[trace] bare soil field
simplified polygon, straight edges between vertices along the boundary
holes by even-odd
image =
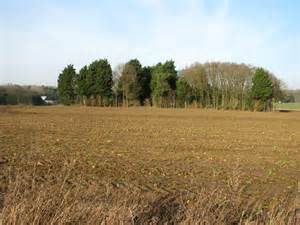
[[[297,189],[297,183],[300,179],[300,112],[280,113],[262,113],[189,109],[120,108],[67,107],[56,106],[54,107],[0,107],[0,224],[180,224],[292,224],[294,205]]]

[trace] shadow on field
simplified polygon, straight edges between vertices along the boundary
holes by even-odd
[[[152,202],[150,202],[146,208],[139,214],[134,218],[134,224],[177,224],[184,220],[184,208],[182,204],[182,202],[178,201],[179,197],[179,195],[173,194],[167,194],[167,195],[159,197]]]

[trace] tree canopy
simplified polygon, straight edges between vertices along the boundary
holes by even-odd
[[[151,86],[153,103],[157,106],[162,107],[170,107],[170,106],[174,107],[175,105],[176,88],[177,74],[174,61],[170,60],[171,61],[167,61],[164,63],[159,63],[155,66],[152,69],[152,77]]]
[[[60,100],[60,102],[66,105],[70,105],[70,104],[74,103],[75,99],[75,82],[76,72],[74,67],[72,66],[74,65],[68,65],[60,74],[58,80],[58,92]]]
[[[103,106],[104,105],[109,105],[112,95],[112,89],[113,81],[112,70],[110,65],[106,59],[102,59],[92,62],[91,64],[80,69],[79,73],[76,77],[76,92],[82,104]]]
[[[271,77],[268,73],[268,72],[261,68],[258,68],[255,72],[252,82],[252,87],[251,91],[252,97],[254,101],[254,107],[256,110],[263,111],[270,110],[272,98],[273,96],[273,85]]]

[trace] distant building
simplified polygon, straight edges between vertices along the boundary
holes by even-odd
[[[53,100],[47,100],[46,98],[45,103],[50,105],[57,104],[57,101]]]

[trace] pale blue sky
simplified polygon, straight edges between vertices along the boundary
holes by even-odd
[[[111,63],[113,68],[119,63],[125,62],[132,58],[137,58],[145,65],[152,65],[160,61],[171,59],[175,60],[178,70],[194,62],[220,61],[243,62],[267,68],[285,81],[290,88],[300,88],[300,1],[296,0],[188,0],[95,0],[91,1],[85,0],[6,0],[0,0],[0,84],[7,83],[56,85],[57,77],[61,70],[68,64],[73,64],[78,69],[96,59],[101,58],[107,58]]]

